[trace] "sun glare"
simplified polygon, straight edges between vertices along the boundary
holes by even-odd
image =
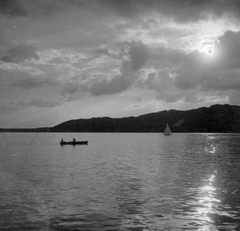
[[[214,55],[214,49],[212,48],[207,47],[203,47],[197,50],[199,51],[199,52],[205,55],[210,56],[210,57]]]
[[[212,56],[213,54],[213,50],[209,49],[207,53],[207,54]]]
[[[199,52],[207,57],[212,58],[214,55],[214,43],[213,41],[209,41],[209,39],[204,39],[203,41],[199,42],[196,48]]]

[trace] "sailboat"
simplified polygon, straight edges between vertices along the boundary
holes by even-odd
[[[163,134],[166,136],[168,136],[172,134],[172,133],[168,125],[167,123]]]

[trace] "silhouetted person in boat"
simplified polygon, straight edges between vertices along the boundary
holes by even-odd
[[[73,140],[74,144],[76,141],[74,137]]]
[[[63,139],[61,139],[61,143],[63,143]]]

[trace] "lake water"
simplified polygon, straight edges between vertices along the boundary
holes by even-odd
[[[200,231],[215,230],[240,230],[240,134],[174,134],[168,137],[155,133],[118,133],[114,134],[108,133],[0,133],[0,230],[5,230],[70,231],[74,230],[119,231],[196,230]],[[89,140],[89,145],[63,146],[59,145],[60,139],[71,140],[74,136],[78,140]]]

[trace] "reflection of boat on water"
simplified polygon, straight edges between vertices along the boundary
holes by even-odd
[[[166,136],[168,136],[172,134],[172,133],[168,125],[167,123],[163,134]]]
[[[88,145],[88,141],[71,141],[65,142],[67,141],[62,141],[61,140],[60,145]]]

